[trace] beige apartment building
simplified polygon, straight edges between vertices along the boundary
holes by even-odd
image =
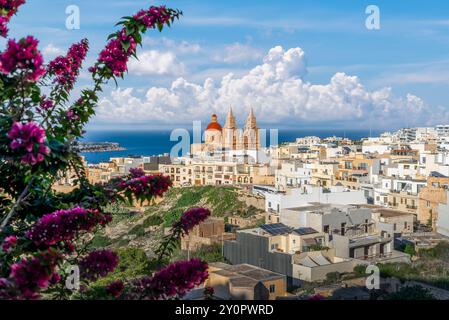
[[[88,167],[86,170],[88,181],[92,184],[103,184],[107,183],[111,180],[111,176],[112,172],[98,166],[94,166],[96,167]]]
[[[171,164],[160,165],[160,172],[165,175],[170,176],[175,186],[192,186],[215,185],[236,185],[259,184],[265,184],[274,185],[274,174],[271,173],[269,166],[250,164],[242,164],[231,162],[212,162],[210,163]]]
[[[287,276],[248,264],[231,265],[219,262],[209,264],[209,277],[206,282],[206,285],[214,289],[214,294],[218,299],[229,300],[274,300],[280,297],[284,297],[288,295],[287,290]]]
[[[322,161],[314,164],[312,171],[312,182],[311,184],[320,186],[325,187],[329,187],[335,185],[335,175],[338,170],[339,163],[335,161]]]
[[[364,207],[369,207],[373,209],[373,220],[377,222],[383,223],[387,223],[393,225],[393,232],[399,234],[410,234],[414,232],[414,228],[415,216],[411,213],[403,211],[395,210],[378,206],[371,206],[367,205]]]
[[[335,183],[338,183],[350,189],[356,190],[360,189],[362,183],[369,183],[369,176],[373,169],[376,169],[376,174],[380,167],[380,161],[373,157],[369,157],[363,154],[352,154],[352,155],[337,159],[338,163],[338,169],[335,174]]]
[[[392,190],[388,195],[388,206],[396,210],[405,211],[417,215],[418,211],[419,196],[415,193],[403,191],[396,191]]]
[[[447,192],[449,184],[449,178],[445,177],[428,177],[427,182],[427,186],[421,189],[419,195],[418,212],[417,217],[421,224],[430,224],[435,231],[436,223],[438,217],[438,211],[439,205],[447,203]]]

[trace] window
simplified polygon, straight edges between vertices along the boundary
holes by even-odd
[[[397,226],[395,222],[394,224],[394,231],[398,230],[397,229]]]
[[[270,293],[275,293],[276,289],[275,285],[270,285],[269,289]]]
[[[325,233],[329,233],[329,225],[325,225],[324,227],[323,225],[323,232]]]

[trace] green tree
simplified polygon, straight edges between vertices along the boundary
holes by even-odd
[[[407,244],[404,249],[404,253],[406,253],[412,256],[415,256],[416,255],[416,251],[414,245],[410,244]]]

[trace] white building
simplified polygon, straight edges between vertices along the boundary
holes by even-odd
[[[315,203],[330,204],[328,203],[345,205],[350,204],[366,204],[367,200],[365,197],[364,191],[360,190],[350,190],[341,186],[334,186],[326,188],[315,186],[305,185],[300,188],[289,189],[285,192],[264,192],[266,212],[281,212],[281,210],[291,208],[305,206],[311,203]]]
[[[306,163],[299,161],[290,160],[282,162],[281,168],[275,171],[275,178],[276,188],[279,190],[285,190],[292,187],[300,187],[304,185],[311,184],[313,166],[314,165],[310,163]]]

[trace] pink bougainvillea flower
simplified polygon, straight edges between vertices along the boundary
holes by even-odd
[[[42,112],[47,111],[53,108],[54,104],[54,102],[50,99],[49,99],[45,96],[43,96],[40,104],[38,108],[39,111]]]
[[[95,281],[98,279],[105,277],[109,273],[114,271],[119,261],[118,255],[114,252],[110,250],[98,250],[90,253],[80,261],[80,269],[82,277],[91,281]]]
[[[17,237],[15,236],[9,236],[4,239],[1,247],[4,252],[9,252],[13,246],[14,247],[17,243]]]
[[[25,153],[22,158],[23,163],[34,165],[40,162],[44,161],[44,156],[49,154],[50,150],[44,143],[46,136],[46,131],[34,122],[29,122],[25,124],[14,122],[11,129],[8,133],[8,138],[12,140],[10,144],[10,149]]]
[[[203,208],[191,208],[183,213],[182,215],[179,223],[184,233],[187,233],[202,222],[206,220],[210,215],[211,214],[210,210]],[[176,222],[175,227],[177,223]]]
[[[10,277],[20,293],[20,298],[25,299],[35,299],[39,298],[38,291],[47,288],[50,283],[50,281],[53,277],[57,264],[61,257],[55,250],[49,250],[45,252],[40,252],[36,255],[30,258],[24,258],[11,266],[11,270]]]
[[[88,40],[84,38],[81,42],[73,44],[70,48],[66,56],[58,56],[57,58],[50,62],[47,70],[48,74],[55,76],[55,82],[60,85],[65,87],[70,91],[73,87],[79,74],[79,71],[86,56],[89,48]]]
[[[124,289],[124,284],[121,280],[117,280],[112,282],[106,287],[106,291],[114,297],[117,298],[121,295]]]
[[[132,35],[127,34],[125,27],[117,35],[117,37],[110,40],[103,51],[101,51],[98,61],[100,64],[104,64],[108,68],[109,68],[114,76],[122,76],[127,70],[127,64],[129,59],[135,52],[136,46],[136,42]],[[157,7],[153,6],[146,10],[142,10],[133,16],[134,20],[139,22],[146,28],[155,28],[157,25],[164,24],[172,18],[171,13],[163,6]],[[92,67],[88,70],[93,73],[97,72],[98,67]]]
[[[171,178],[160,175],[147,175],[149,176],[142,175],[144,176],[139,176],[127,181],[123,180],[118,183],[118,187],[119,191],[124,191],[129,190],[133,194],[138,197],[144,195],[148,196],[159,197],[163,195],[172,185]]]
[[[0,0],[0,36],[3,37],[7,37],[8,31],[9,31],[7,25],[9,22],[11,18],[17,11],[19,7],[25,3],[25,0]]]
[[[18,70],[25,72],[26,79],[30,81],[37,81],[45,72],[43,65],[43,58],[40,52],[37,48],[38,42],[34,37],[30,36],[22,39],[17,42],[13,39],[9,40],[7,50],[0,55],[0,72],[7,74],[13,73]]]
[[[145,173],[143,169],[141,168],[133,168],[129,169],[129,172],[132,178],[138,178],[146,175],[145,174]]]
[[[145,277],[135,281],[127,297],[129,299],[164,299],[175,296],[180,297],[184,296],[188,291],[201,284],[208,278],[208,265],[200,259],[193,259],[188,261],[180,261],[170,264],[161,270],[157,272],[151,277]]]
[[[78,207],[67,210],[61,210],[45,215],[33,226],[31,230],[26,233],[26,236],[30,239],[37,245],[42,245],[51,246],[64,241],[64,247],[71,244],[66,242],[71,240],[81,231],[92,231],[96,225],[104,225],[111,221],[111,217],[96,210],[89,210]]]

